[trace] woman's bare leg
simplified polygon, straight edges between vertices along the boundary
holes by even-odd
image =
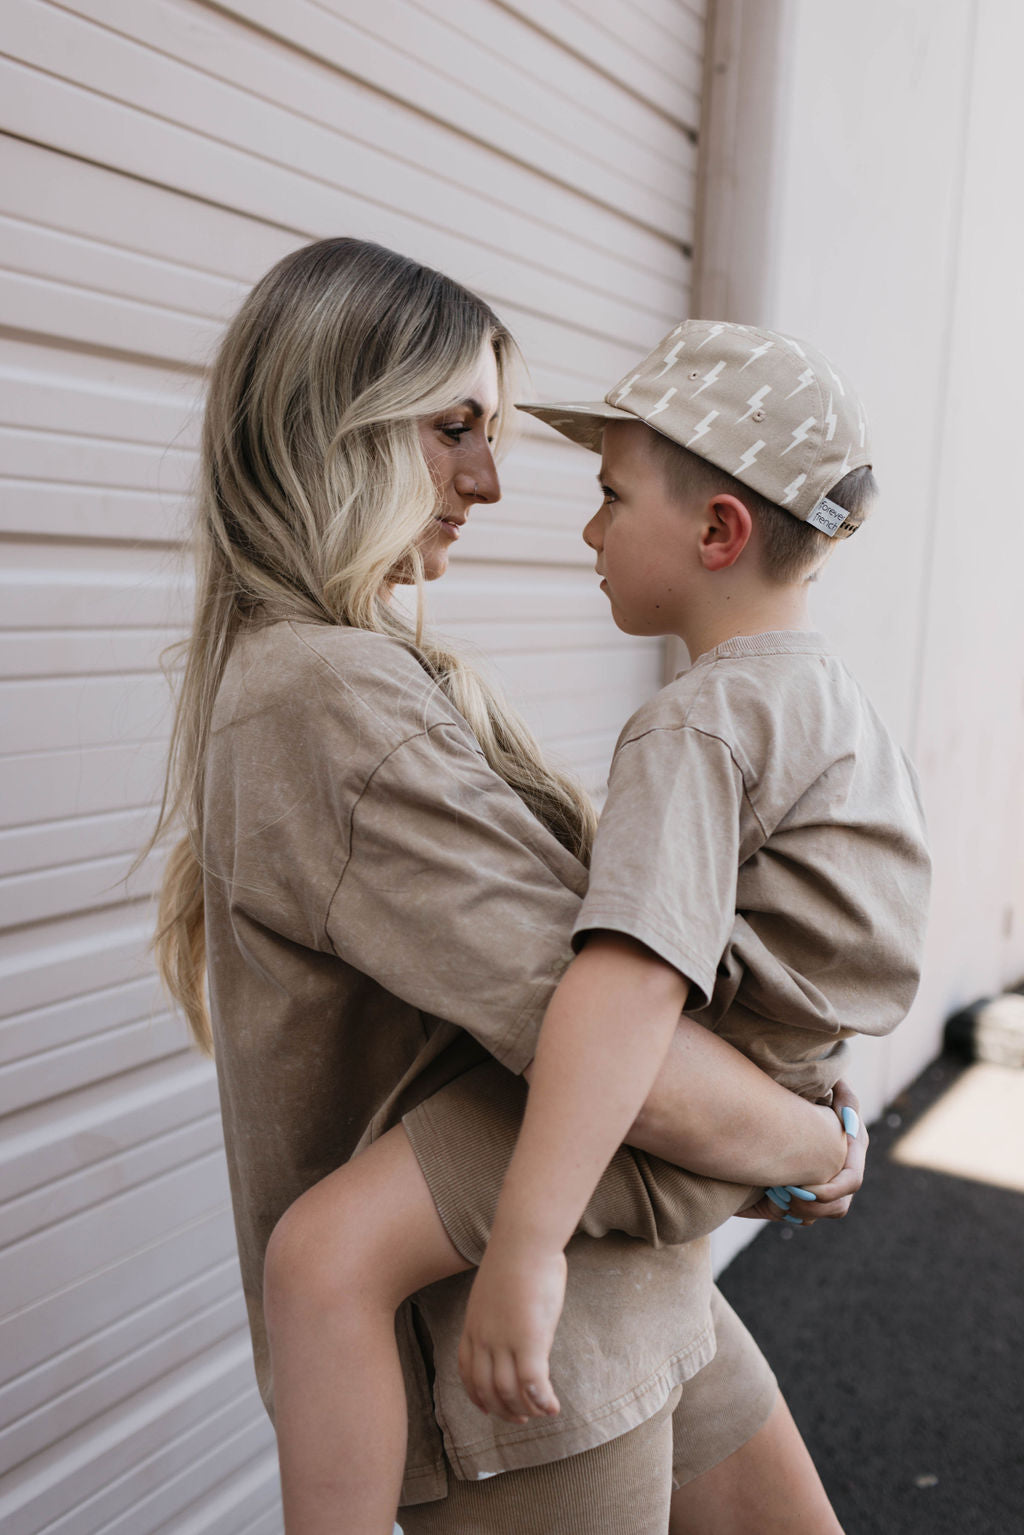
[[[842,1531],[811,1458],[781,1394],[767,1420],[754,1436],[725,1460],[676,1491],[672,1499],[669,1535],[842,1535]]]
[[[264,1303],[273,1367],[274,1401],[287,1535],[391,1535],[404,1467],[407,1427],[406,1401],[395,1336],[395,1312],[402,1301],[421,1287],[470,1267],[448,1239],[403,1128],[398,1126],[300,1197],[282,1217],[271,1237],[266,1256]]]

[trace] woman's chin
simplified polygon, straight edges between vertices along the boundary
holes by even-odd
[[[447,572],[449,560],[449,552],[447,547],[439,547],[422,551],[423,569],[424,579],[429,582],[439,579]]]

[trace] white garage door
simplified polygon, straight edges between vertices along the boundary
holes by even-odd
[[[2,649],[0,1091],[9,1120],[0,1159],[1,1522],[7,1535],[224,1535],[278,1530],[272,1441],[252,1384],[211,1074],[160,999],[146,958],[156,866],[123,878],[151,818],[168,716],[159,653],[180,631],[188,584],[177,552],[194,462],[203,371],[223,322],[250,283],[287,249],[328,232],[370,237],[445,269],[484,293],[523,341],[538,393],[582,397],[604,389],[687,308],[703,34],[703,0],[461,0],[456,15],[440,0],[5,0],[0,66],[0,432],[2,436],[0,643]],[[599,784],[619,723],[661,680],[659,647],[621,640],[610,624],[578,534],[593,499],[590,458],[531,425],[506,469],[502,506],[479,511],[434,605],[441,623],[492,654],[548,743]]]

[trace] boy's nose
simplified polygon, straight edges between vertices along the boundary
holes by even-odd
[[[585,526],[582,532],[582,537],[585,544],[595,552],[600,552],[600,544],[598,518],[595,514]]]

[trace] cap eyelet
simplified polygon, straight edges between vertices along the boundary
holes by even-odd
[[[751,418],[754,422],[759,423],[765,419],[766,412],[762,409],[757,409],[752,414]]]
[[[692,370],[688,376],[690,380],[695,380],[699,378],[700,374],[698,370]]]

